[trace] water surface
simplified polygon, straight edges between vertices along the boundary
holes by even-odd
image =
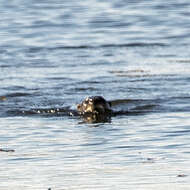
[[[188,189],[190,176],[189,160],[190,146],[189,134],[190,92],[190,56],[189,13],[190,3],[186,0],[164,2],[160,0],[155,2],[147,1],[116,0],[106,1],[92,0],[87,2],[83,1],[54,1],[32,0],[28,2],[20,0],[13,1],[2,1],[0,10],[0,135],[1,148],[9,152],[0,152],[1,156],[0,169],[0,189],[39,190],[50,188],[54,190],[69,189],[154,189]],[[110,122],[100,123],[86,123],[79,117],[67,114],[67,110],[76,110],[76,104],[81,102],[86,96],[100,95],[115,103],[113,107],[114,111],[121,111],[127,113],[112,117]]]

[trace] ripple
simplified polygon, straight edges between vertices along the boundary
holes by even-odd
[[[6,95],[6,97],[19,97],[28,96],[32,96],[33,94],[21,92],[17,92],[15,93],[11,93]]]
[[[149,42],[150,43],[138,42],[134,42],[136,43],[132,43],[116,44],[110,44],[92,45],[78,45],[80,46],[66,45],[62,46],[48,47],[38,46],[28,47],[26,51],[28,52],[26,53],[33,53],[31,54],[37,53],[43,51],[48,51],[65,50],[63,49],[67,50],[84,49],[84,50],[93,49],[99,49],[114,48],[131,48],[138,47],[136,48],[145,47],[168,47],[169,45],[170,44],[163,43],[153,42],[155,43]]]
[[[95,46],[88,45],[72,46],[60,46],[49,48],[48,48],[49,50],[64,49],[91,49],[108,48],[120,48],[125,47],[123,48],[128,47],[151,47],[155,46],[160,47],[164,47],[169,46],[168,44],[164,43],[159,43],[157,42],[153,43],[149,42],[151,43],[136,42],[138,43],[134,43],[118,44],[108,44],[96,45],[98,46],[94,45]]]

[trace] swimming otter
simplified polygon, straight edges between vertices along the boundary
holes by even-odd
[[[80,115],[83,115],[88,113],[98,115],[102,115],[111,113],[112,109],[111,111],[111,103],[106,101],[103,97],[99,96],[90,96],[92,97],[87,97],[82,103],[77,105],[77,109]]]
[[[88,123],[93,123],[106,122],[110,122],[111,118],[111,112],[112,114],[111,106],[111,102],[106,101],[103,97],[99,96],[93,96],[86,98],[82,103],[77,105],[77,110],[80,115],[82,115],[83,120]]]

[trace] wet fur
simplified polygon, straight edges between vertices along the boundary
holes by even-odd
[[[93,97],[89,97],[85,99],[82,103],[77,105],[77,109],[79,113],[79,114],[83,115],[87,113],[102,115],[106,114],[111,112],[111,103],[106,101],[103,97],[99,96],[91,96]]]

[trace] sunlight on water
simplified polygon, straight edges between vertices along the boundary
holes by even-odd
[[[1,153],[2,157],[1,168],[1,177],[2,181],[1,186],[7,188],[26,189],[41,189],[49,187],[57,189],[68,187],[72,189],[88,189],[101,188],[105,189],[121,187],[121,188],[130,187],[139,187],[143,189],[151,189],[154,185],[154,188],[159,189],[170,187],[176,187],[177,182],[179,188],[185,188],[190,177],[176,177],[179,175],[188,175],[189,170],[186,166],[188,163],[188,152],[189,147],[186,143],[188,140],[188,114],[176,113],[174,114],[152,114],[147,116],[114,118],[112,125],[105,124],[97,128],[89,125],[77,126],[77,121],[72,119],[65,121],[61,119],[34,119],[26,118],[22,121],[28,126],[21,124],[18,128],[19,118],[10,119],[5,122],[9,127],[7,131],[9,135],[3,133],[3,128],[1,131],[1,145],[16,149],[14,153]],[[184,122],[181,128],[181,118]],[[2,141],[6,136],[6,142]],[[179,183],[183,181],[183,185]],[[172,137],[175,133],[175,138]]]
[[[153,2],[141,1],[104,1],[94,0],[90,2],[78,1],[33,1],[28,2],[16,0],[14,1],[2,1],[0,9],[0,121],[1,160],[0,165],[0,189],[28,190],[95,189],[145,189],[173,189],[180,190],[189,189],[190,170],[189,166],[189,116],[190,110],[189,75],[190,71],[189,46],[189,10],[190,4],[187,0],[166,2],[158,1]],[[95,121],[78,115],[76,108],[87,96],[102,96],[112,104],[113,114],[106,120]]]

